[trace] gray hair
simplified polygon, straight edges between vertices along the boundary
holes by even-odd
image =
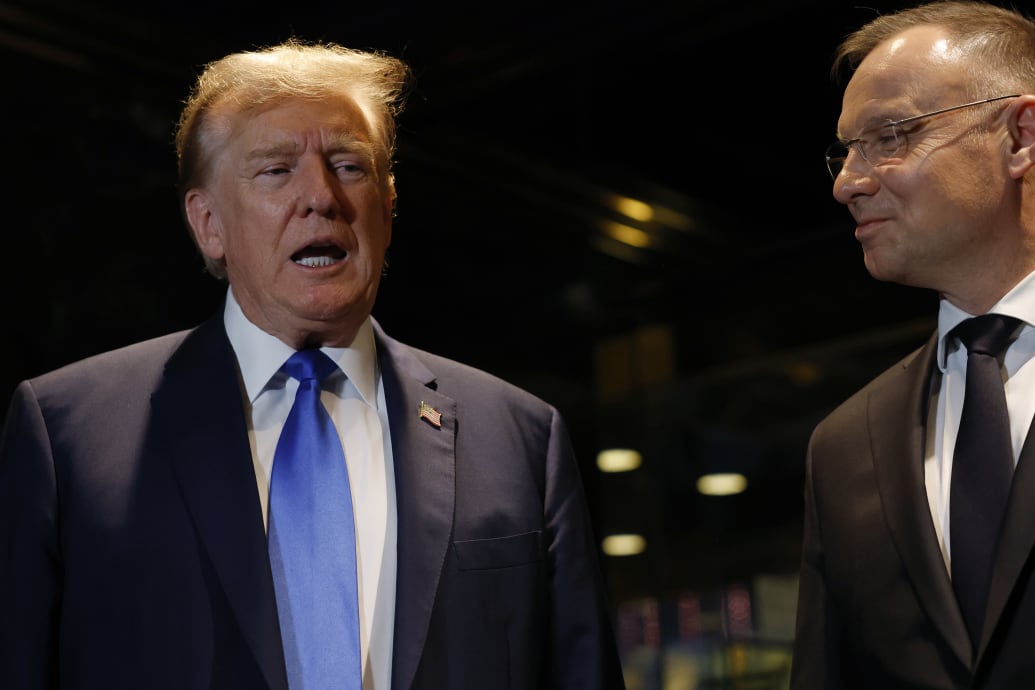
[[[975,89],[992,86],[1014,92],[1035,93],[1035,22],[1018,11],[975,0],[936,0],[931,2],[877,17],[847,36],[838,47],[831,71],[832,76],[836,81],[846,68],[853,71],[865,57],[881,43],[906,30],[920,26],[939,26],[952,37],[961,41],[976,61],[972,66]],[[975,92],[973,98],[985,98],[988,94]]]

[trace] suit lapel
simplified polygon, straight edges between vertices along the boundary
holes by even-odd
[[[375,321],[378,355],[388,410],[395,472],[398,521],[397,551],[398,565],[392,680],[392,687],[398,689],[411,687],[426,641],[436,594],[452,531],[455,500],[455,456],[456,402],[437,392],[433,374],[407,347],[387,337]],[[441,414],[440,427],[420,415],[422,401]]]
[[[271,574],[249,443],[235,356],[224,331],[221,312],[190,334],[169,361],[162,384],[152,398],[155,419],[167,453],[206,552],[237,620],[237,624],[272,690],[287,690],[285,671]]]
[[[898,375],[874,389],[867,408],[869,429],[878,430],[870,433],[876,476],[888,525],[924,610],[963,663],[969,666],[971,655],[969,639],[941,553],[929,510],[923,471],[925,439],[930,380],[937,343],[935,334],[916,355],[903,363]]]
[[[1018,579],[1035,546],[1035,504],[1027,498],[1035,495],[1035,441],[1030,430],[1022,447],[1012,482],[1008,503],[996,556],[987,606],[984,630],[979,648],[979,659],[986,648],[992,633],[997,625],[1012,592],[1018,584]]]

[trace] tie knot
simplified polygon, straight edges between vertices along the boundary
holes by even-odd
[[[978,353],[998,357],[1005,347],[1009,337],[1019,323],[1019,319],[998,314],[987,314],[967,319],[958,325],[953,331],[967,349],[968,353]]]
[[[290,376],[300,381],[309,380],[315,380],[321,384],[325,378],[338,368],[335,362],[319,349],[304,349],[293,354],[285,363],[282,368]]]

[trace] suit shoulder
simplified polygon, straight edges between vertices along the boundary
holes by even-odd
[[[487,371],[459,361],[406,345],[414,355],[432,371],[436,378],[439,390],[449,395],[451,388],[461,388],[468,394],[481,394],[498,398],[507,398],[533,406],[548,407],[552,409],[551,405],[538,396],[515,384]]]
[[[32,378],[28,382],[39,393],[51,390],[65,392],[79,388],[98,386],[110,387],[113,383],[126,379],[140,381],[157,377],[162,371],[165,364],[191,331],[185,330],[160,336],[89,356]]]
[[[382,359],[401,376],[413,379],[456,401],[467,413],[490,424],[526,424],[546,428],[563,422],[557,408],[540,397],[501,377],[471,365],[396,340],[387,335],[375,321],[375,330]]]
[[[923,366],[926,359],[924,355],[926,350],[934,347],[935,340],[933,335],[927,343],[917,348],[875,376],[830,411],[817,425],[814,435],[818,435],[821,431],[840,430],[845,425],[856,426],[861,415],[865,413],[867,402],[874,393],[891,389],[903,389],[911,385],[913,378],[917,374],[913,372],[914,367]],[[926,377],[926,371],[918,374]]]

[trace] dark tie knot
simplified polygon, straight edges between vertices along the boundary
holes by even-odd
[[[953,331],[967,349],[968,353],[978,353],[998,357],[1004,349],[1010,336],[1019,322],[1017,318],[996,314],[986,314],[981,316],[967,319],[958,325]]]
[[[323,380],[337,369],[337,364],[319,349],[305,349],[297,352],[288,359],[282,368],[288,375],[300,381],[311,380],[315,379],[318,383],[322,384]]]

